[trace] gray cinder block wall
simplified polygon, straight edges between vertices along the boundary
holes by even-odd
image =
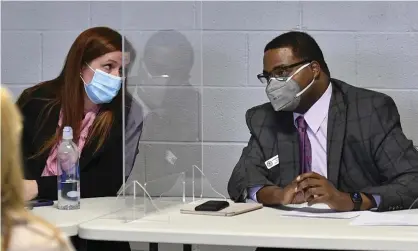
[[[164,151],[164,146],[175,145],[180,165],[194,163],[203,164],[204,171],[218,191],[226,195],[226,182],[249,137],[244,118],[245,111],[253,106],[267,101],[263,87],[255,77],[262,69],[263,48],[267,42],[284,31],[293,30],[305,30],[316,38],[324,53],[333,76],[354,85],[381,91],[393,97],[398,107],[405,133],[418,145],[418,132],[415,128],[418,123],[418,70],[418,2],[287,2],[272,1],[266,2],[205,2],[197,1],[167,2],[156,1],[148,2],[100,2],[96,1],[70,2],[34,2],[1,2],[2,37],[1,42],[2,56],[1,83],[11,89],[16,97],[23,89],[35,83],[55,77],[61,68],[66,54],[71,44],[80,32],[92,26],[104,25],[117,29],[127,35],[139,52],[139,58],[147,40],[161,30],[176,30],[185,36],[192,47],[194,58],[188,85],[164,87],[164,92],[170,93],[173,109],[165,111],[172,120],[161,123],[155,120],[158,131],[147,130],[144,135],[145,143],[141,144],[142,153]],[[153,97],[161,97],[161,87],[144,86],[146,92]],[[198,250],[253,250],[240,248],[198,246]],[[169,127],[187,129],[187,135],[181,135],[182,130],[165,134],[160,132],[168,131]],[[163,250],[181,250],[180,245],[163,245]],[[194,152],[188,150],[203,140],[203,147]],[[132,76],[137,77],[139,64],[136,60]],[[147,249],[145,244],[133,243],[135,249]],[[153,162],[147,161],[150,166],[158,164]]]

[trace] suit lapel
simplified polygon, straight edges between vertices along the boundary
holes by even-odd
[[[340,86],[336,83],[332,83],[333,85],[333,91],[329,111],[328,119],[327,142],[327,164],[328,180],[333,183],[333,185],[338,189],[338,181],[340,169],[342,151],[346,132],[346,122],[347,111],[346,105],[344,101],[343,93]]]
[[[298,134],[294,124],[293,113],[289,112],[280,112],[278,116],[278,122],[277,145],[279,157],[280,165],[280,185],[284,186],[291,183],[297,176],[300,172],[299,145]]]
[[[105,140],[100,148],[96,150],[96,149],[98,142],[98,137],[92,140],[91,144],[86,144],[83,149],[81,153],[80,160],[80,170],[82,170],[87,167],[90,162],[97,156],[101,154],[106,148],[106,146],[111,145],[112,145],[115,140],[122,137],[122,127],[119,119],[115,119],[113,123],[107,138]]]
[[[81,152],[80,161],[79,166],[80,164],[80,170],[83,170],[92,160],[98,154],[103,151],[104,146],[101,146],[96,152],[96,148],[98,141],[97,139],[93,139],[93,141],[85,145]],[[104,143],[105,145],[106,143],[107,139]]]

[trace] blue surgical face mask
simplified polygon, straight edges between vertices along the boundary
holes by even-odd
[[[120,77],[109,74],[98,69],[94,70],[91,66],[87,64],[88,67],[93,71],[94,71],[94,75],[90,83],[86,83],[80,74],[80,76],[84,83],[84,87],[87,95],[92,102],[96,104],[110,103],[115,97],[118,93],[121,88],[122,78]]]

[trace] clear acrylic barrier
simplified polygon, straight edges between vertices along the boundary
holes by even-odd
[[[146,182],[144,185],[144,187],[151,197],[155,206],[160,210],[166,209],[186,202],[185,191],[185,173],[177,173],[179,174],[174,174]]]
[[[123,151],[125,159],[123,170],[126,179],[120,191],[119,199],[124,201],[123,215],[125,220],[149,219],[162,219],[154,216],[191,202],[198,202],[205,198],[212,197],[225,199],[225,196],[214,190],[208,177],[204,175],[203,166],[203,108],[202,95],[203,91],[202,44],[202,29],[176,30],[125,30],[124,23],[130,23],[123,20],[121,32],[124,38],[124,53],[128,55],[126,65],[122,71],[125,77],[124,94],[124,123],[125,127],[124,136],[125,142]],[[141,4],[148,4],[143,2],[134,2],[122,1],[122,20],[124,10],[128,8],[141,8]],[[164,4],[158,4],[158,9],[171,7]],[[169,220],[168,216],[163,219]]]
[[[179,173],[163,177],[154,180],[148,181],[143,185],[136,180],[131,181],[126,183],[125,190],[121,190],[117,199],[123,200],[124,208],[118,212],[116,212],[112,215],[127,222],[138,220],[138,219],[156,221],[168,221],[170,217],[162,212],[169,210],[172,207],[183,204],[185,201],[184,193],[185,187],[185,173]]]
[[[210,180],[207,178],[202,169],[195,165],[194,164],[192,171],[192,200],[191,198],[192,203],[197,204],[203,202],[203,200],[210,198],[216,198],[219,200],[227,200],[226,196],[217,191],[212,185]]]
[[[119,209],[112,212],[101,217],[105,219],[114,219],[119,220],[126,223],[132,222],[138,220],[154,221],[158,221],[169,222],[169,215],[163,213],[161,209],[155,204],[153,199],[143,186],[137,181],[133,181],[125,184],[125,189],[132,189],[132,194],[128,195],[124,194],[123,190],[120,191],[116,199],[117,200],[121,201],[121,205]]]
[[[127,75],[127,96],[131,96],[132,101],[126,100],[132,104],[126,114],[125,147],[125,169],[130,179],[138,180],[142,184],[152,180],[178,173],[186,173],[187,177],[191,178],[191,165],[202,163],[201,114],[201,91],[200,46],[200,31],[192,31],[182,32],[174,30],[165,30],[161,31],[147,31],[138,33],[126,31],[126,40],[130,42],[137,55],[134,61],[130,63],[130,68]],[[131,140],[139,130],[135,130],[137,124],[141,124],[140,140]],[[133,148],[138,150],[135,154],[131,154]]]

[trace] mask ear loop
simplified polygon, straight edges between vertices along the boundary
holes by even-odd
[[[295,98],[299,97],[300,96],[307,90],[311,87],[315,80],[315,77],[314,77],[310,84],[303,89],[303,90],[296,94]],[[290,76],[286,82],[287,82],[291,79],[298,73],[306,67],[312,63],[308,63],[306,64],[301,67]]]
[[[85,85],[87,85],[86,81],[84,80],[81,73],[80,72],[80,77]],[[95,74],[96,72],[89,64],[85,63]]]
[[[85,85],[87,85],[87,84],[83,78],[80,72],[80,77]]]
[[[308,63],[304,65],[294,72],[286,81],[287,82],[291,80],[294,76],[306,67],[310,65],[312,63]]]
[[[314,84],[316,78],[315,75],[314,76],[310,84],[307,86],[300,92],[295,96],[298,97],[300,96]]]
[[[96,72],[89,64],[85,63],[93,72]]]
[[[307,86],[301,91],[297,94],[296,93],[296,97],[298,97],[302,95],[305,91],[309,89],[309,87],[311,87],[315,80],[315,78],[313,78],[313,79],[309,85]]]

